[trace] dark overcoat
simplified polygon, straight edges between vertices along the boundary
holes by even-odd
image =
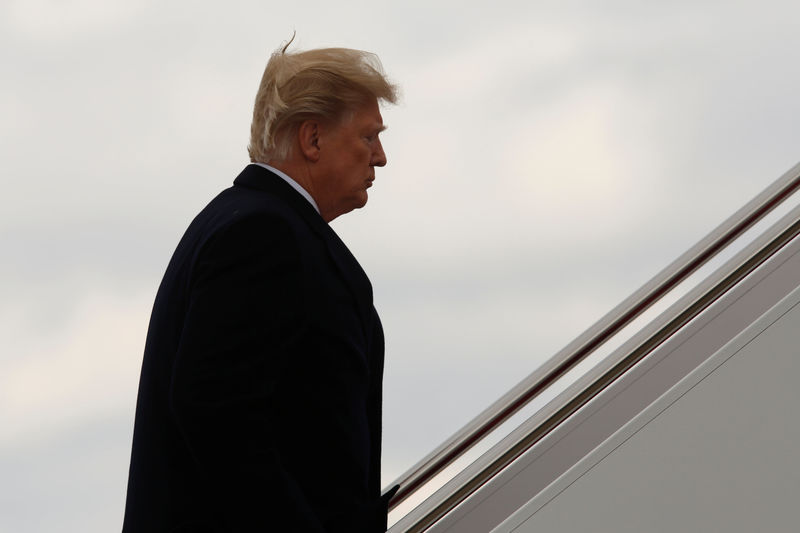
[[[123,532],[205,531],[376,532],[386,529],[386,501],[380,497],[381,405],[384,341],[380,321],[374,309],[370,282],[352,254],[314,208],[282,179],[262,167],[250,164],[234,181],[234,185],[217,196],[192,222],[172,257],[157,294],[149,326],[139,388]]]

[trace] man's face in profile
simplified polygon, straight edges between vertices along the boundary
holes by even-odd
[[[364,206],[368,198],[367,190],[375,179],[375,167],[383,167],[387,161],[379,136],[380,132],[385,129],[377,101],[372,99],[345,117],[341,122],[330,127],[320,138],[320,164],[325,181],[318,185],[318,192],[324,195],[336,216]]]

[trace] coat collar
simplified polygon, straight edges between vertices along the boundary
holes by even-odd
[[[234,181],[234,185],[263,191],[277,197],[298,213],[326,245],[329,255],[352,292],[358,305],[363,324],[366,329],[372,316],[373,302],[372,287],[366,274],[356,259],[336,233],[307,200],[280,177],[260,165],[249,164]]]
[[[327,225],[313,206],[299,193],[295,190],[282,178],[264,167],[254,164],[249,164],[234,181],[234,185],[258,190],[269,193],[280,198],[285,203],[289,205],[315,227],[321,224]]]

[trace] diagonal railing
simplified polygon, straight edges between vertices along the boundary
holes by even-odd
[[[798,164],[726,220],[689,250],[682,255],[535,371],[481,413],[459,431],[396,480],[390,486],[401,486],[390,502],[390,510],[401,503],[497,428],[643,313],[794,193],[800,189],[800,164]],[[478,480],[473,480],[451,497],[455,499],[438,506],[440,515],[445,507],[451,508],[479,486]],[[430,522],[431,516],[423,522]]]

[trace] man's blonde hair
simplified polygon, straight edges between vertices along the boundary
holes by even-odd
[[[302,122],[310,118],[317,118],[327,121],[339,121],[346,112],[354,110],[371,98],[397,103],[397,87],[387,80],[378,57],[368,52],[344,48],[329,48],[287,53],[288,45],[273,53],[265,69],[255,101],[250,142],[248,149],[251,161],[265,163],[271,160],[285,160],[290,154],[293,138]]]

